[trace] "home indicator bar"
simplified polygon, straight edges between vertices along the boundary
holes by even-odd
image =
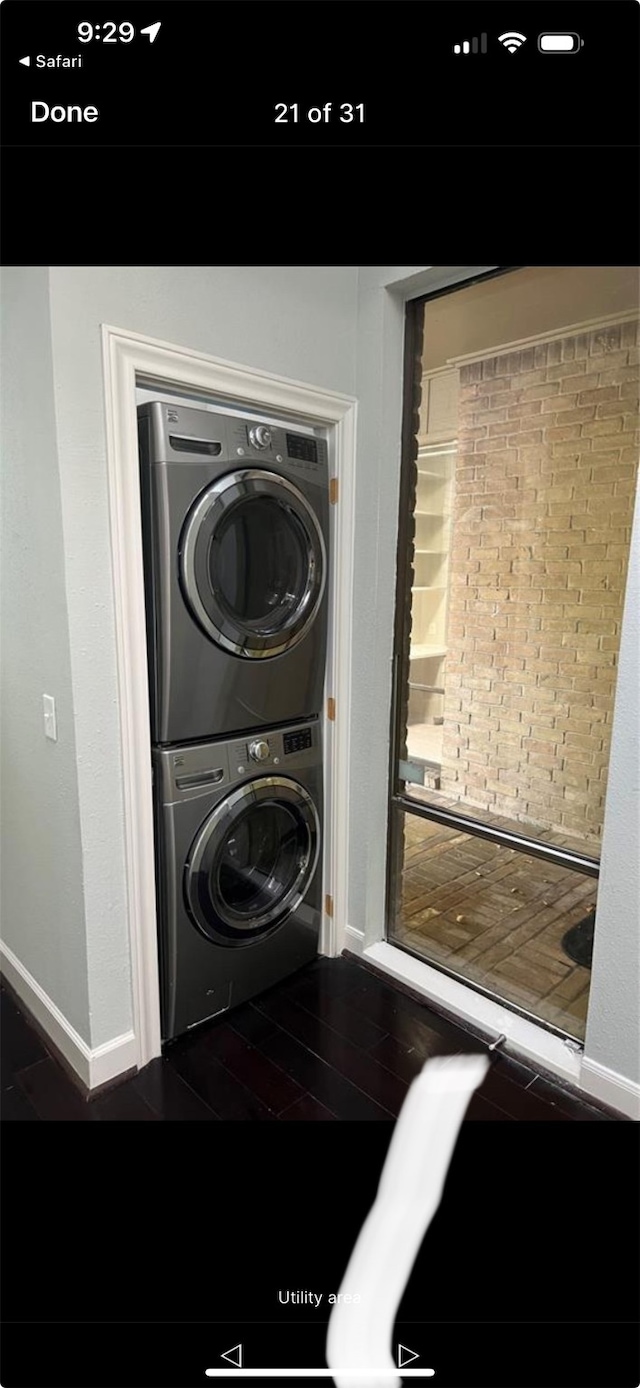
[[[295,1378],[299,1377],[312,1378],[353,1378],[361,1381],[367,1371],[375,1376],[376,1382],[388,1379],[390,1384],[397,1384],[397,1371],[352,1369],[340,1370],[325,1368],[236,1368],[233,1374],[228,1370],[214,1369],[205,1369],[205,1375],[210,1378],[274,1378]],[[435,1375],[435,1370],[430,1368],[421,1369],[402,1369],[402,1378],[428,1378]]]
[[[330,1368],[265,1368],[249,1369],[244,1364],[244,1344],[238,1343],[218,1356],[232,1365],[238,1374],[248,1377],[332,1377],[361,1379],[366,1371],[361,1368],[352,1368],[338,1371]],[[418,1353],[400,1343],[396,1347],[397,1362],[398,1368],[403,1369],[406,1365],[421,1357]],[[394,1370],[383,1369],[374,1371],[376,1380],[388,1378],[393,1384],[397,1383],[397,1375]],[[407,1374],[417,1377],[431,1377],[435,1375],[435,1370],[431,1368],[407,1370]],[[229,1378],[228,1370],[210,1368],[205,1370],[205,1376],[212,1378],[220,1377]]]

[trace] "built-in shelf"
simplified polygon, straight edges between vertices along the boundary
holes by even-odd
[[[413,579],[411,597],[412,637],[411,641],[407,743],[410,762],[424,767],[426,775],[438,782],[441,759],[443,728],[450,538],[457,445],[459,383],[458,370],[439,370],[423,374],[414,518]]]
[[[414,568],[412,590],[412,643],[410,649],[411,671],[409,701],[408,736],[411,759],[432,767],[437,766],[442,736],[440,722],[443,712],[444,661],[447,653],[446,638],[450,529],[453,499],[456,446],[452,437],[440,447],[426,447],[419,453],[417,487],[414,512],[415,528]]]
[[[417,660],[443,657],[447,651],[447,647],[443,645],[438,645],[423,643],[411,645],[410,652],[410,660]]]
[[[420,764],[429,770],[438,770],[441,764],[442,754],[442,726],[425,724],[420,724],[407,727],[407,748],[410,761]]]

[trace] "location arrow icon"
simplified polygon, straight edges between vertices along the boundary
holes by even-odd
[[[219,1356],[240,1369],[242,1366],[242,1360],[243,1348],[242,1344],[238,1344]]]
[[[29,56],[27,56],[19,60],[20,65],[30,66],[31,61]]]
[[[145,34],[149,36],[150,43],[154,42],[161,26],[161,21],[139,30],[141,34]]]
[[[398,1368],[406,1367],[405,1366],[415,1360],[420,1356],[406,1347],[398,1344],[397,1361]]]

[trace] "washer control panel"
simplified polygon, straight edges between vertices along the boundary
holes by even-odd
[[[285,755],[290,755],[294,753],[302,751],[312,746],[312,736],[310,726],[298,731],[283,734],[283,749]]]
[[[276,771],[308,765],[317,757],[320,738],[318,723],[311,723],[284,730],[268,731],[251,735],[228,744],[230,781],[235,781],[260,774],[269,774],[272,768]]]
[[[256,762],[262,762],[269,758],[270,754],[270,749],[268,741],[260,739],[250,743],[248,749],[250,758]]]

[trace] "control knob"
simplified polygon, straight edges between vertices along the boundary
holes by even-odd
[[[259,449],[268,448],[271,444],[272,436],[271,431],[266,425],[259,425],[252,427],[249,431],[249,438],[252,445]]]
[[[268,742],[263,740],[258,740],[253,742],[249,746],[249,754],[252,759],[257,762],[261,762],[268,758],[270,754],[270,750]]]

